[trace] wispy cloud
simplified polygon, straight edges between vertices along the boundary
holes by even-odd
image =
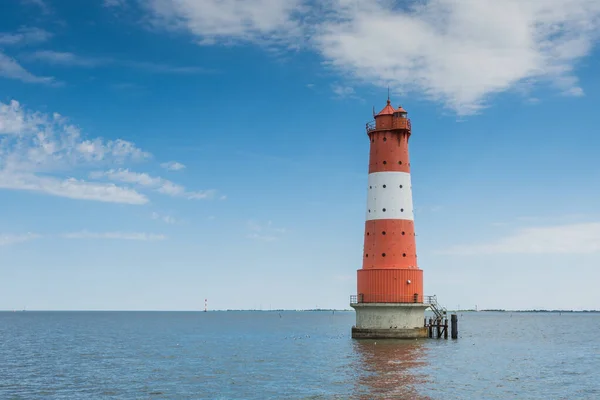
[[[108,8],[113,7],[121,7],[125,5],[127,1],[123,0],[103,0],[103,6]]]
[[[200,2],[192,0],[175,1],[171,0],[155,0],[151,2],[140,2],[150,11],[153,25],[175,30],[188,30],[199,37],[199,44],[208,45],[216,43],[227,43],[243,41],[248,42],[262,43],[266,40],[270,42],[280,42],[290,36],[300,37],[302,33],[299,22],[294,17],[302,4],[303,0],[282,0],[278,1],[266,0],[204,0]]]
[[[247,228],[249,232],[246,237],[250,239],[264,241],[269,242],[279,240],[287,231],[285,228],[275,227],[271,220],[266,223],[261,223],[252,219],[247,222]]]
[[[336,83],[331,85],[331,89],[337,98],[356,98],[356,94],[354,88],[353,88],[349,86],[345,86],[338,83]]]
[[[160,166],[165,169],[171,171],[177,171],[182,170],[186,168],[185,165],[182,164],[178,162],[172,161],[169,162],[161,163]]]
[[[51,38],[52,34],[40,28],[24,27],[15,32],[0,32],[0,46],[14,46],[36,44],[45,42]]]
[[[50,8],[44,0],[20,0],[21,3],[27,5],[32,5],[37,7],[44,13],[48,13],[50,12]]]
[[[47,235],[43,236],[37,233],[17,234],[0,234],[0,247],[13,245],[30,241],[42,238],[48,238],[57,237],[67,239],[102,239],[123,240],[146,241],[159,241],[166,240],[167,236],[160,234],[155,234],[140,232],[121,232],[117,231],[113,232],[92,232],[84,230],[85,231],[74,232],[55,235]]]
[[[28,83],[38,83],[50,85],[61,85],[52,77],[42,76],[38,76],[30,72],[23,67],[13,58],[0,51],[0,77],[18,80]]]
[[[166,64],[151,62],[117,60],[114,62],[118,65],[122,65],[129,68],[142,70],[151,73],[183,74],[204,74],[217,72],[213,70],[196,66],[175,66]]]
[[[41,50],[22,55],[23,58],[30,61],[37,61],[57,66],[72,67],[80,67],[91,68],[114,65],[144,71],[151,73],[176,74],[188,74],[211,73],[215,71],[196,66],[176,66],[153,62],[121,60],[110,57],[99,57],[83,56],[68,52],[61,52],[49,50]]]
[[[61,236],[68,239],[102,239],[123,240],[146,241],[159,241],[167,239],[166,235],[158,234],[152,234],[136,232],[99,232],[80,231],[82,232],[66,233]]]
[[[322,56],[327,66],[353,81],[360,81],[401,93],[415,93],[442,104],[460,116],[477,113],[488,105],[491,95],[511,90],[524,89],[526,93],[539,84],[552,85],[565,95],[578,96],[584,94],[575,73],[577,63],[590,53],[600,34],[600,3],[596,0],[549,0],[539,1],[507,0],[500,2],[493,0],[466,1],[448,0],[424,0],[400,7],[394,1],[366,0],[359,1],[335,0],[316,2],[305,0],[249,0],[242,2],[235,0],[156,0],[141,4],[148,9],[154,26],[186,31],[197,37],[200,44],[252,42],[261,44],[274,42],[289,47],[310,46]]]
[[[107,140],[100,138],[84,139],[79,129],[58,113],[48,114],[27,110],[18,102],[14,100],[9,103],[0,103],[0,188],[7,189],[38,192],[67,198],[129,204],[144,204],[149,201],[147,197],[133,189],[116,185],[112,183],[92,182],[68,176],[60,177],[56,174],[77,174],[77,169],[142,161],[150,158],[150,154],[140,149],[130,142],[121,139]]]
[[[21,243],[37,239],[41,237],[41,235],[33,233],[28,233],[26,234],[0,234],[0,247],[5,246]]]
[[[146,173],[133,172],[128,169],[112,169],[105,171],[98,171],[90,173],[90,177],[96,179],[104,177],[112,181],[135,184],[141,186],[151,188],[163,194],[175,197],[181,197],[189,199],[206,199],[213,198],[217,192],[214,189],[202,191],[187,191],[185,187],[163,178],[159,177],[154,177]]]
[[[92,58],[82,57],[70,52],[60,52],[48,50],[38,50],[23,57],[29,60],[42,61],[54,65],[58,65],[80,67],[93,67],[108,64],[113,61],[109,58]]]
[[[6,54],[2,49],[11,46],[22,46],[38,44],[46,41],[52,37],[52,34],[42,29],[27,27],[23,27],[15,32],[0,32],[0,77],[19,80],[28,83],[38,83],[56,86],[62,85],[52,77],[46,76],[38,76],[24,68],[16,59]]]
[[[176,224],[177,222],[177,220],[171,216],[169,215],[163,215],[156,212],[153,212],[151,216],[152,219],[154,220],[158,220],[168,224]]]
[[[10,171],[0,171],[0,188],[36,192],[73,199],[84,200],[90,200],[113,203],[134,204],[145,204],[149,201],[146,196],[132,189],[109,184],[85,181],[72,178],[62,179],[31,174],[21,174]]]
[[[595,222],[543,227],[533,227],[521,229],[506,237],[487,243],[455,246],[439,252],[440,254],[459,255],[522,254],[587,254],[600,252],[600,223]]]

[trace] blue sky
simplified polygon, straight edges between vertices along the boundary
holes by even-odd
[[[478,1],[431,0],[401,5],[383,1],[231,0],[97,0],[79,3],[44,0],[12,0],[1,5],[0,23],[0,309],[83,309],[198,310],[208,297],[210,309],[346,307],[361,265],[369,144],[363,127],[385,103],[389,85],[393,104],[407,108],[414,128],[410,144],[419,266],[424,270],[426,294],[435,294],[447,307],[600,309],[600,180],[597,106],[600,102],[599,4],[596,0]]]

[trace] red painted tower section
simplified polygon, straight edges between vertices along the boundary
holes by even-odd
[[[408,142],[411,134],[411,124],[406,111],[401,107],[394,109],[388,100],[387,105],[375,117],[375,122],[367,125],[367,132],[370,142],[368,196],[364,238],[363,264],[357,275],[357,293],[361,302],[379,302],[408,303],[423,302],[423,271],[418,268],[417,262]]]

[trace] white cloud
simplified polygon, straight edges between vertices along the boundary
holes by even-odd
[[[22,234],[18,235],[12,234],[0,234],[0,247],[5,246],[21,243],[33,240],[42,237],[38,234],[32,233],[28,233],[26,234]]]
[[[455,246],[438,253],[443,254],[461,255],[496,254],[588,254],[600,252],[600,223],[580,223],[574,224],[544,227],[535,227],[522,229],[508,236],[489,243]]]
[[[51,173],[62,173],[86,167],[139,161],[149,158],[149,154],[136,147],[133,143],[119,139],[106,141],[100,138],[90,139],[83,139],[78,128],[68,123],[66,118],[57,113],[47,114],[27,110],[14,100],[9,103],[0,103],[0,188],[18,190],[32,191],[74,199],[79,199],[130,204],[144,204],[149,201],[145,196],[132,189],[108,183],[91,182],[67,176],[62,178],[56,177]]]
[[[59,83],[52,77],[37,76],[23,68],[16,60],[8,56],[0,51],[0,77],[19,80],[28,83],[39,83],[51,85],[58,85]]]
[[[103,202],[130,204],[146,204],[148,201],[147,197],[132,189],[117,186],[113,184],[98,183],[79,180],[73,178],[63,179],[59,179],[52,177],[45,177],[32,174],[20,174],[12,172],[6,172],[0,171],[0,188],[17,190],[32,191],[57,196],[81,200],[91,200]]]
[[[6,135],[0,143],[0,169],[9,170],[46,171],[84,164],[95,165],[99,163],[121,164],[128,161],[139,161],[150,157],[149,153],[143,151],[130,142],[120,139],[106,141],[101,138],[83,139],[80,130],[75,126],[68,123],[66,118],[57,113],[51,115],[27,110],[17,101],[13,100],[7,104],[0,102],[0,135]]]
[[[121,65],[128,68],[137,69],[151,73],[182,74],[198,74],[213,73],[216,71],[196,66],[176,66],[152,62],[120,60],[113,60],[117,65]]]
[[[597,38],[600,25],[600,2],[593,0],[508,0],[500,2],[493,0],[431,0],[420,3],[408,10],[393,10],[377,0],[357,2],[334,0],[334,5],[340,9],[338,22],[323,24],[315,40],[329,64],[353,77],[376,83],[382,86],[388,85],[400,92],[408,91],[423,92],[427,97],[440,101],[460,114],[471,114],[484,107],[488,96],[534,80],[548,80],[558,85],[561,90],[575,94],[582,92],[573,73],[575,61],[588,54]]]
[[[185,29],[200,37],[200,44],[212,44],[218,42],[243,41],[257,42],[270,41],[278,41],[290,36],[297,36],[301,34],[300,26],[294,15],[302,4],[302,0],[204,0],[200,2],[195,0],[152,0],[140,3],[149,9],[153,17],[153,21],[156,25],[165,26],[174,29]]]
[[[104,64],[110,63],[111,59],[93,58],[88,58],[79,56],[69,52],[60,52],[48,50],[38,50],[26,56],[27,60],[33,60],[42,61],[54,65],[78,66],[83,67],[92,67]]]
[[[57,236],[68,239],[103,239],[126,240],[149,241],[158,241],[168,239],[164,234],[152,234],[140,232],[91,232],[83,230],[85,231],[66,233]],[[42,238],[42,235],[34,233],[28,233],[26,234],[0,234],[0,247],[12,245]]]
[[[44,13],[49,13],[50,9],[44,0],[19,0],[22,2],[21,3],[25,4],[34,5],[40,8],[40,10]]]
[[[162,163],[160,165],[161,167],[170,171],[178,171],[186,168],[185,165],[182,164],[178,162],[172,161],[168,162]]]
[[[126,1],[124,0],[104,0],[103,3],[104,7],[109,7],[107,8],[114,7],[121,7],[125,5]]]
[[[16,32],[12,33],[4,32],[0,32],[0,46],[8,46],[23,45],[43,43],[51,38],[52,34],[42,29],[36,28],[21,28]]]
[[[349,86],[345,86],[338,83],[336,83],[331,85],[331,88],[336,97],[341,98],[356,98],[356,94],[354,88],[353,88]]]
[[[69,52],[61,52],[49,50],[39,50],[22,56],[27,60],[41,62],[57,66],[72,67],[83,67],[90,68],[113,65],[145,71],[151,73],[193,74],[202,73],[212,73],[213,71],[200,67],[194,66],[175,66],[166,64],[140,61],[122,60],[106,57],[85,57]]]
[[[274,227],[272,221],[268,221],[265,225],[254,220],[248,220],[247,223],[247,228],[250,232],[245,236],[250,239],[270,242],[278,240],[288,231],[284,228],[280,228]]]
[[[163,221],[164,223],[171,224],[176,224],[177,222],[177,220],[171,216],[167,215],[163,215],[156,212],[153,212],[151,216],[153,218],[151,219]]]
[[[42,43],[48,40],[52,35],[48,32],[42,29],[36,28],[30,28],[24,27],[13,33],[4,32],[0,32],[0,77],[19,80],[28,83],[39,83],[57,86],[61,85],[52,77],[38,76],[30,72],[21,65],[13,58],[1,51],[1,47],[14,46],[19,46]]]
[[[167,237],[161,234],[153,234],[134,232],[107,232],[99,233],[84,231],[79,232],[68,233],[61,236],[68,239],[104,239],[125,240],[148,241],[156,241],[165,240]]]
[[[186,30],[198,38],[201,44],[248,42],[284,42],[289,48],[309,44],[321,54],[327,65],[354,81],[363,81],[384,88],[390,86],[395,93],[412,93],[439,102],[460,115],[475,114],[488,105],[490,96],[510,90],[528,91],[540,83],[551,84],[566,95],[582,95],[583,91],[574,72],[578,61],[590,53],[600,34],[600,2],[595,0],[418,0],[409,6],[386,0],[329,0],[322,2],[294,0],[273,2],[269,0],[207,0],[200,2],[192,0],[154,0],[146,4],[157,25]]]
[[[189,199],[207,199],[212,198],[216,194],[216,190],[210,190],[191,192],[187,191],[184,186],[175,183],[166,179],[159,177],[153,177],[146,173],[139,173],[131,171],[128,169],[113,169],[103,172],[94,172],[89,175],[93,178],[98,178],[105,177],[110,180],[115,181],[134,184],[154,189],[160,193],[175,197],[181,197]]]

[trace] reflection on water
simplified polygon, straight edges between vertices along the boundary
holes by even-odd
[[[383,398],[423,399],[430,399],[418,393],[418,387],[429,381],[429,377],[421,371],[427,370],[430,359],[427,354],[430,350],[421,341],[395,340],[355,340],[352,347],[359,357],[355,368],[358,368],[355,395],[362,399]]]

